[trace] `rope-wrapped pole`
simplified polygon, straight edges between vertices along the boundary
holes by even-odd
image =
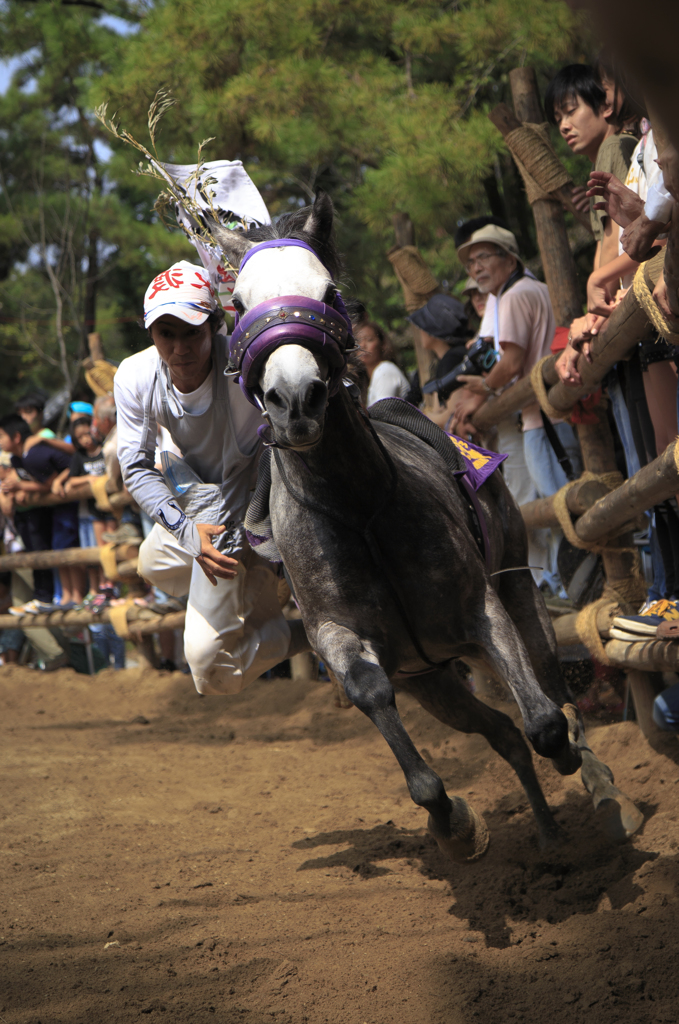
[[[131,544],[124,544],[117,547],[108,547],[72,548],[50,551],[38,551],[30,552],[26,551],[0,556],[0,572],[7,572],[22,568],[41,569],[60,568],[70,566],[97,566],[103,564],[102,551],[105,556],[110,550],[117,563],[125,563],[134,560],[139,546]]]
[[[107,608],[97,613],[86,610],[73,610],[65,612],[54,611],[48,614],[15,616],[7,614],[0,615],[0,629],[9,628],[19,628],[24,630],[41,627],[79,627],[111,623],[115,609]],[[175,612],[162,615],[133,606],[126,610],[126,618],[132,634],[140,633],[144,635],[184,627],[185,611]]]

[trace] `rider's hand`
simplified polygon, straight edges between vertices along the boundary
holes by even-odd
[[[237,574],[238,561],[219,552],[212,543],[212,538],[223,533],[225,529],[224,525],[196,523],[195,527],[199,534],[201,542],[201,555],[196,559],[209,581],[216,587],[218,578],[233,579]]]

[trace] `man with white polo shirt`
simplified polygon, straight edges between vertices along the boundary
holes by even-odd
[[[309,647],[301,622],[286,622],[277,598],[278,580],[269,563],[253,552],[245,536],[243,520],[256,479],[261,443],[257,430],[264,423],[260,414],[245,398],[233,376],[226,376],[227,360],[226,334],[221,332],[224,318],[204,268],[180,261],[155,278],[147,289],[144,302],[144,320],[152,345],[122,362],[114,379],[118,434],[118,454],[124,483],[138,504],[156,523],[139,550],[139,573],[167,594],[188,597],[184,638],[185,654],[198,691],[205,694],[234,693],[279,662]],[[219,485],[221,496],[219,514],[207,514],[208,523],[186,514],[154,462],[158,427],[165,426],[192,471],[205,483]]]

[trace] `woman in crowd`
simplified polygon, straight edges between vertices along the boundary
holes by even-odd
[[[380,400],[391,397],[404,398],[409,390],[408,380],[391,358],[391,347],[383,329],[375,322],[369,321],[361,324],[354,334],[360,349],[359,354],[368,374],[370,381],[367,400],[368,407]]]

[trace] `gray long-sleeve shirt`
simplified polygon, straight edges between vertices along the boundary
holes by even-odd
[[[224,517],[243,518],[256,477],[256,468],[262,445],[256,430],[264,422],[259,411],[248,402],[234,378],[225,376],[226,356],[225,340],[217,336],[213,349],[213,394],[208,411],[195,416],[184,410],[179,393],[172,386],[167,369],[154,345],[124,360],[115,375],[114,392],[117,410],[118,454],[124,482],[137,503],[153,520],[172,532],[187,551],[195,557],[200,554],[200,540],[194,524],[183,512],[154,463],[158,425],[164,426],[190,466],[205,483],[217,483],[221,488]]]

